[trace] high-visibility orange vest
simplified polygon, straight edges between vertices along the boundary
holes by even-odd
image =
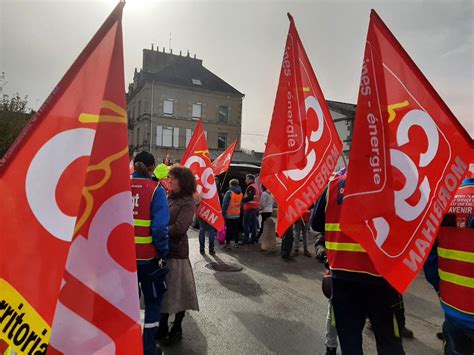
[[[339,221],[342,205],[345,182],[345,175],[334,179],[329,183],[327,193],[327,200],[325,222],[325,244],[327,251],[327,256],[331,270],[336,270],[369,274],[373,276],[381,276],[376,270],[366,251],[362,247],[359,243],[357,243],[352,239],[341,231]]]
[[[236,193],[232,191],[230,191],[231,193],[230,198],[230,202],[228,208],[226,212],[226,216],[240,216],[241,205],[242,199],[242,193]]]
[[[151,229],[151,208],[150,208],[154,192],[158,186],[158,183],[149,179],[139,178],[131,178],[131,188],[133,208],[133,217],[135,233],[135,238],[136,260],[151,260],[158,255],[153,243]]]
[[[440,297],[442,302],[446,305],[470,316],[474,317],[474,229],[447,227],[441,227],[438,236],[438,271],[440,279]]]
[[[246,202],[244,204],[244,210],[255,210],[259,209],[260,205],[260,191],[258,187],[254,182],[247,187],[248,190],[251,186],[252,187],[255,189],[255,193],[252,201]]]

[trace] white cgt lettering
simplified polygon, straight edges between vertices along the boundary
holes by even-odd
[[[294,181],[300,181],[307,177],[312,170],[317,160],[316,153],[314,149],[309,150],[309,143],[310,142],[318,142],[321,138],[324,131],[324,118],[322,110],[320,105],[317,99],[313,96],[308,96],[305,100],[306,115],[309,110],[313,110],[316,114],[318,122],[318,127],[316,131],[312,131],[309,138],[309,141],[308,143],[308,138],[306,138],[306,158],[307,162],[306,166],[302,169],[296,169],[288,170],[283,172],[286,177]]]
[[[211,199],[217,192],[217,188],[215,182],[213,173],[212,168],[208,167],[206,169],[206,163],[201,157],[195,156],[191,156],[184,165],[185,166],[191,169],[192,164],[198,164],[200,168],[205,168],[203,172],[199,184],[199,176],[195,175],[196,180],[198,181],[197,192],[201,194],[203,199]],[[203,187],[206,191],[204,192]]]

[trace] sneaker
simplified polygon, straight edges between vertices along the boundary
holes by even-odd
[[[204,250],[200,250],[200,254],[205,254],[205,251]]]
[[[401,330],[400,335],[404,338],[411,339],[415,336],[414,335],[413,331],[405,327],[404,326]]]
[[[294,256],[293,255],[283,254],[285,255],[281,255],[281,258],[287,261],[291,261],[294,260]]]
[[[216,254],[214,250],[209,250],[209,254],[211,255],[215,255]]]
[[[325,355],[334,355],[338,354],[336,352],[337,348],[326,347],[326,351]]]
[[[304,251],[304,256],[308,257],[312,257],[312,254],[307,250]]]

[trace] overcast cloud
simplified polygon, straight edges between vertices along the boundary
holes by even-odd
[[[326,99],[344,102],[356,103],[361,65],[371,7],[376,10],[465,128],[474,136],[474,90],[473,77],[474,55],[474,2],[450,0],[442,1],[199,1],[164,1],[128,0],[124,10],[125,83],[131,82],[135,68],[141,68],[142,50],[154,43],[168,52],[170,31],[172,53],[189,52],[202,60],[205,66],[244,94],[242,136],[242,147],[262,151],[270,123],[283,49],[289,24],[286,13],[291,12]],[[41,104],[114,7],[117,1],[34,1],[0,0],[0,72],[5,72],[8,83],[3,91],[8,94],[17,93],[29,96],[31,108]]]

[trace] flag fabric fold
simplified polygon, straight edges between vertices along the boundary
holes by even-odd
[[[378,15],[372,10],[364,55],[355,123],[341,221],[342,231],[361,244],[368,253],[378,271],[400,292],[404,292],[420,270],[433,244],[444,213],[449,205],[456,189],[462,181],[473,153],[472,140]]]
[[[282,142],[281,134],[284,130],[282,117],[276,114],[277,106],[276,104],[261,170],[260,180],[273,195],[278,204],[277,232],[280,237],[317,199],[326,186],[331,174],[336,167],[342,148],[341,142],[317,79],[297,31],[292,17],[290,16],[290,26],[285,53],[286,58],[291,52],[290,57],[296,65],[290,68],[299,75],[295,80],[287,81],[283,91],[282,82],[286,69],[285,58],[283,64],[278,95],[297,95],[299,99],[291,103],[292,112],[297,113],[303,122],[301,126],[304,130],[304,166],[289,168],[285,168],[287,159],[294,159],[282,150],[280,155],[275,156],[275,142]],[[287,107],[286,114],[290,112]]]
[[[221,208],[215,179],[210,158],[207,142],[203,128],[202,122],[200,119],[181,161],[181,165],[190,168],[195,176],[197,184],[197,191],[201,197],[201,201],[196,211],[197,215],[206,222],[214,227],[218,232],[224,228],[224,220]]]
[[[217,176],[228,171],[229,168],[237,145],[237,141],[236,141],[231,145],[221,154],[212,162],[212,168],[215,176]]]
[[[48,353],[86,353],[107,352],[140,354],[142,350],[134,245],[134,237],[128,164],[127,118],[125,109],[122,32],[121,20],[124,3],[119,3],[71,67],[6,155],[0,166],[0,191],[8,208],[1,209],[2,229],[0,243],[0,302],[13,310],[13,314],[25,313],[16,328],[7,327],[8,317],[2,317],[0,339],[6,341],[18,353],[43,353],[50,342]],[[24,326],[29,329],[26,337],[16,336]]]

